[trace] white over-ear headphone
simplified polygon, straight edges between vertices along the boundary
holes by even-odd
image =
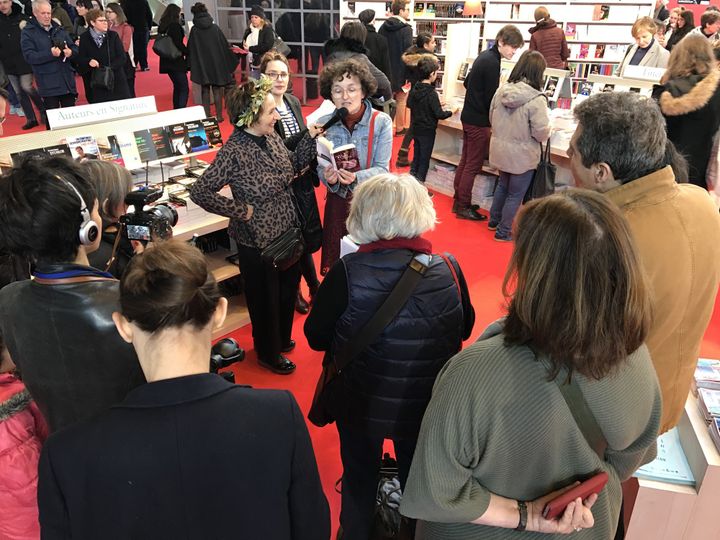
[[[73,184],[66,180],[58,177],[63,182],[76,194],[80,202],[80,210],[83,220],[79,229],[79,239],[82,245],[90,245],[94,243],[98,237],[99,233],[99,229],[96,223],[92,220],[90,211],[88,207],[80,193]]]

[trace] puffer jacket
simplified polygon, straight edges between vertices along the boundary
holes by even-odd
[[[569,49],[564,32],[556,23],[552,18],[538,22],[536,26],[529,29],[531,36],[529,48],[532,51],[537,51],[541,53],[545,59],[548,67],[558,69],[565,69],[569,55]]]
[[[423,48],[413,46],[403,53],[402,58],[405,65],[405,79],[413,86],[422,80],[422,76],[419,72],[417,67],[419,60],[425,57],[432,58],[437,60],[437,56]]]
[[[672,79],[665,84],[659,102],[661,110],[666,120],[668,137],[682,154],[687,157],[689,166],[689,182],[707,189],[706,172],[712,149],[713,137],[720,127],[720,71],[714,70],[704,77],[696,75],[680,79]]]
[[[3,372],[0,376],[0,472],[0,506],[3,516],[0,520],[0,537],[4,540],[30,540],[40,538],[37,502],[38,463],[42,445],[47,435],[47,429],[44,419],[21,381],[11,374]]]
[[[464,312],[460,293],[447,263],[440,256],[433,256],[429,268],[402,309],[377,339],[352,361],[343,372],[348,408],[339,414],[339,419],[357,427],[374,436],[390,437],[416,437],[438,372],[452,356],[460,350],[466,326],[464,319],[473,315]],[[348,306],[337,322],[333,350],[338,350],[372,317],[398,281],[414,254],[410,249],[390,249],[366,253],[354,253],[341,258],[347,276]],[[456,272],[462,288],[466,286],[458,265]]]
[[[549,138],[551,129],[546,98],[542,92],[523,82],[508,83],[500,87],[493,98],[490,109],[490,120],[493,127],[493,131],[490,143],[489,160],[492,165],[502,171],[513,174],[521,174],[537,167],[541,154],[540,143],[545,143]]]
[[[75,82],[75,71],[69,59],[74,60],[78,53],[78,48],[67,32],[53,21],[48,32],[35,19],[31,19],[23,29],[21,35],[21,46],[24,58],[31,65],[39,93],[41,97],[58,96],[68,94],[77,94]],[[55,58],[50,51],[53,45],[65,43],[72,52],[71,56],[66,62],[64,55]]]

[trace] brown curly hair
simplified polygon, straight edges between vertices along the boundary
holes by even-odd
[[[226,93],[226,109],[232,124],[236,124],[238,118],[246,109],[251,102],[256,91],[256,85],[260,82],[253,79],[250,79],[240,86],[234,88]],[[262,113],[263,109],[261,106],[253,117],[252,123],[256,122]]]
[[[340,82],[344,79],[355,75],[359,79],[365,97],[370,97],[377,91],[377,83],[366,65],[357,60],[351,59],[342,61],[334,62],[324,67],[319,76],[320,93],[323,98],[332,100],[332,87],[335,82]]]

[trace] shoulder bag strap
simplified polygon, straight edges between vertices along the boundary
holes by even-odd
[[[334,356],[334,362],[338,373],[342,372],[352,360],[378,337],[385,328],[399,312],[406,303],[416,286],[429,267],[431,256],[423,254],[416,254],[413,258],[395,286],[376,313],[371,318]]]
[[[456,269],[454,265],[450,259],[446,254],[440,254],[439,256],[445,261],[449,268],[453,277],[456,286],[458,291],[459,297],[462,301],[462,291]]]
[[[608,444],[596,419],[589,407],[576,380],[571,377],[569,383],[565,383],[561,382],[560,377],[556,377],[555,381],[575,421],[583,435],[589,445],[603,461]]]
[[[374,133],[375,121],[376,118],[379,113],[377,110],[373,110],[370,121],[368,143],[367,156],[366,165],[365,169],[369,169],[371,165],[372,161],[372,153]]]
[[[77,277],[61,278],[49,278],[33,277],[33,282],[44,285],[57,285],[104,281],[117,281],[117,279],[99,276],[75,276]]]

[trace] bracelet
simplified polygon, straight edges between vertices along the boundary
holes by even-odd
[[[518,501],[519,521],[518,525],[515,530],[520,531],[525,531],[527,524],[527,503],[523,501]]]

